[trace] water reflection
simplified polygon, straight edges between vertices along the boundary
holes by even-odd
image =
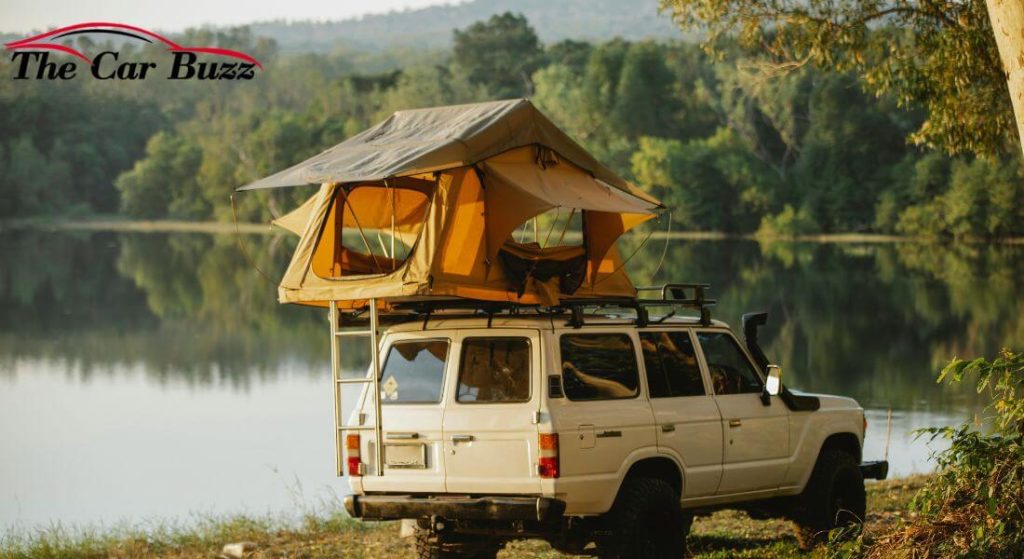
[[[16,232],[0,233],[0,452],[0,526],[56,520],[85,522],[154,515],[175,517],[191,511],[285,510],[293,505],[288,480],[332,492],[345,487],[334,478],[326,327],[323,311],[277,305],[275,288],[252,269],[238,249],[234,235]],[[934,374],[951,356],[993,355],[1001,346],[1020,346],[1024,339],[1023,246],[987,245],[757,243],[748,241],[694,241],[673,239],[654,281],[708,281],[720,302],[713,315],[737,325],[742,311],[769,310],[771,318],[762,335],[769,356],[784,366],[786,384],[806,390],[850,395],[872,410],[866,455],[877,458],[885,451],[887,408],[895,409],[889,457],[897,475],[927,468],[927,445],[910,437],[910,429],[961,421],[978,409],[980,397],[969,389],[935,385]],[[249,235],[244,239],[257,264],[265,270],[282,270],[295,245],[292,236]],[[628,263],[637,284],[646,284],[657,268],[662,246],[653,243]],[[345,352],[350,367],[365,357]]]

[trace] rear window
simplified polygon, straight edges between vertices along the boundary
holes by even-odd
[[[625,334],[565,334],[560,339],[564,393],[570,400],[599,400],[631,398],[638,394],[638,368],[634,346],[629,336]]]
[[[387,354],[381,377],[381,399],[383,404],[396,403],[436,403],[440,401],[449,344],[448,340],[426,340],[422,341],[407,341],[394,343]]]
[[[493,403],[524,402],[530,400],[530,346],[528,338],[468,338],[463,341],[457,397],[458,402],[489,402]]]

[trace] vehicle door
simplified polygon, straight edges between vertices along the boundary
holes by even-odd
[[[375,476],[373,431],[363,431],[363,459],[367,466],[366,474],[361,478],[362,490],[367,492],[388,491],[439,493],[445,490],[445,459],[442,442],[443,396],[449,362],[453,360],[453,342],[448,337],[429,332],[403,333],[400,339],[385,340],[381,377],[384,476]],[[366,391],[353,420],[359,422],[359,412],[367,425],[373,425],[373,402]]]
[[[694,343],[689,329],[644,330],[639,333],[651,407],[654,413],[659,450],[674,455],[682,464],[684,471],[684,498],[714,495],[722,477],[723,447],[723,433],[722,418],[714,398],[707,386],[698,361]]]
[[[561,369],[561,397],[548,400],[560,439],[561,473],[563,481],[572,483],[580,495],[591,495],[596,501],[608,493],[609,484],[616,484],[620,470],[633,452],[646,448],[656,448],[656,440],[650,403],[641,395],[638,359],[635,337],[630,335],[628,327],[617,330],[588,328],[563,332],[557,338],[559,355],[557,363]]]
[[[750,358],[729,330],[723,329],[697,329],[696,335],[706,376],[709,380],[722,418],[724,456],[722,477],[717,494],[727,494],[775,490],[780,486],[787,470],[790,451],[788,409],[777,396],[770,397],[768,406],[762,400],[763,380]]]
[[[541,363],[539,334],[537,330],[524,329],[510,330],[482,329],[461,331],[457,338],[443,421],[446,478],[445,487],[448,493],[535,494],[540,492],[540,478],[536,471],[538,456],[538,436],[539,382]]]

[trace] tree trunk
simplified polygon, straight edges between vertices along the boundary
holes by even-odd
[[[1023,151],[1024,149],[1024,0],[986,0],[987,7],[1007,82]]]

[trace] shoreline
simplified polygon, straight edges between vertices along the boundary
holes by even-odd
[[[229,516],[204,519],[196,526],[158,525],[154,528],[67,528],[60,525],[0,535],[0,559],[56,558],[69,559],[90,559],[98,557],[150,557],[170,559],[198,559],[218,556],[225,544],[252,541],[256,550],[246,557],[260,558],[301,556],[310,559],[324,559],[338,557],[361,557],[387,559],[414,556],[411,539],[399,537],[399,522],[364,522],[348,518],[340,508],[303,515],[301,522],[287,523],[273,517]],[[739,554],[745,557],[779,558],[820,556],[820,552],[801,553],[788,521],[780,520],[753,520],[744,513],[727,510],[696,518],[688,541],[693,559],[708,559]],[[932,475],[917,474],[903,478],[867,483],[868,513],[865,525],[865,540],[876,539],[916,514],[908,509],[911,501]],[[512,542],[498,556],[507,559],[524,559],[538,557],[553,559],[569,557],[552,550],[547,543],[538,539]]]
[[[75,219],[55,218],[28,218],[0,219],[0,233],[15,230],[51,231],[95,231],[157,233],[179,232],[185,233],[232,234],[236,232],[250,234],[278,234],[286,232],[268,223],[205,221],[159,220],[135,220],[112,216],[93,216]],[[747,234],[710,231],[677,231],[669,233],[657,230],[649,235],[650,240],[677,239],[699,241],[717,241],[742,240],[766,243],[877,244],[912,243],[923,244],[1000,244],[1013,245],[1024,244],[1024,237],[1009,237],[993,239],[945,239],[872,233],[835,233],[797,236],[763,237],[752,233]]]
[[[93,231],[161,233],[168,232],[227,234],[238,232],[252,234],[273,234],[284,230],[276,229],[269,223],[260,223],[240,222],[236,224],[232,222],[165,220],[138,220],[124,219],[113,216],[96,216],[79,219],[39,218],[27,218],[0,220],[0,232],[13,230],[56,231]]]

